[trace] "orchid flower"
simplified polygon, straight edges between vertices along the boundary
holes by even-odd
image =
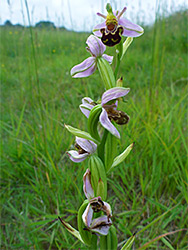
[[[97,145],[93,142],[89,140],[83,138],[77,137],[76,136],[76,141],[75,148],[78,150],[71,150],[67,152],[67,153],[69,157],[72,161],[77,163],[82,161],[86,159],[89,155],[94,153],[96,151],[97,147]]]
[[[97,61],[99,57],[101,57],[108,61],[111,65],[113,58],[113,56],[109,56],[105,54],[104,53],[104,52],[106,49],[105,45],[102,43],[100,39],[93,35],[90,35],[85,43],[89,46],[85,48],[88,50],[86,51],[90,52],[91,56],[83,61],[83,62],[75,66],[71,69],[71,73],[72,77],[77,78],[83,77],[87,77],[94,73],[97,67]]]
[[[127,19],[123,18],[122,17],[127,8],[125,6],[121,12],[117,11],[113,14],[112,7],[108,3],[106,7],[108,13],[107,16],[104,15],[100,13],[97,13],[97,15],[102,17],[107,20],[106,21],[94,27],[93,33],[97,36],[100,37],[103,43],[108,46],[113,46],[117,44],[121,41],[121,36],[132,37],[137,37],[143,34],[144,31],[143,28],[138,25],[133,23]]]
[[[116,124],[122,125],[128,123],[129,119],[128,115],[122,111],[117,110],[118,98],[125,96],[131,90],[128,88],[119,87],[115,87],[110,89],[103,93],[101,100],[102,111],[99,117],[99,121],[103,127],[109,131],[112,134],[118,138],[120,138],[120,134],[116,128],[112,123],[113,120]],[[91,98],[86,97],[82,99],[82,103],[80,106],[80,108],[83,114],[88,118],[91,110],[96,104],[95,103]]]
[[[107,235],[110,227],[112,224],[111,218],[112,214],[111,213],[111,209],[110,205],[106,202],[102,201],[101,197],[94,197],[94,191],[91,184],[91,173],[89,169],[87,169],[83,177],[83,181],[84,183],[83,188],[85,195],[89,202],[82,216],[83,221],[86,226],[86,229],[97,234],[102,235]],[[106,213],[106,215],[103,215],[97,218],[93,219],[93,213],[95,213],[99,212],[102,211]]]

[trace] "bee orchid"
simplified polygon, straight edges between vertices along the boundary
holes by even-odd
[[[67,154],[72,161],[77,163],[82,161],[86,159],[89,155],[94,153],[96,151],[97,147],[97,145],[93,142],[89,140],[83,139],[85,138],[76,137],[76,139],[75,148],[78,150],[71,150],[67,152]]]
[[[104,54],[105,49],[106,51],[106,46],[103,44],[99,38],[93,35],[90,35],[85,43],[89,46],[85,48],[88,50],[86,51],[90,52],[91,56],[86,59],[81,63],[75,66],[71,69],[71,73],[72,77],[77,78],[83,77],[87,77],[94,73],[97,68],[97,62],[98,58],[102,57],[103,58],[109,62],[111,65],[113,58],[113,56],[110,56],[106,54]]]
[[[102,42],[106,45],[109,46],[113,46],[117,44],[121,41],[121,36],[132,37],[137,37],[142,35],[144,31],[143,28],[138,25],[133,23],[127,19],[123,18],[122,17],[122,16],[126,10],[125,6],[121,12],[117,11],[113,14],[112,8],[110,4],[107,4],[106,8],[108,13],[107,16],[104,15],[100,13],[97,13],[97,15],[102,17],[107,20],[102,23],[95,26],[93,32],[96,36],[101,37]]]
[[[103,93],[101,100],[102,111],[99,117],[99,121],[103,127],[109,131],[112,134],[118,138],[120,138],[120,135],[118,131],[114,125],[113,125],[112,121],[120,125],[127,124],[129,120],[129,117],[125,112],[117,110],[118,100],[118,98],[122,97],[126,95],[127,95],[130,90],[129,88],[117,87],[115,87],[110,89]],[[96,104],[91,98],[86,97],[82,99],[82,103],[80,106],[80,108],[83,114],[88,118],[91,110]]]
[[[101,197],[94,197],[94,191],[91,184],[91,173],[89,169],[87,169],[83,177],[83,184],[84,182],[83,189],[86,197],[89,201],[89,203],[86,208],[82,216],[83,221],[86,227],[86,230],[88,230],[97,234],[102,235],[107,235],[110,227],[112,224],[111,218],[112,214],[111,213],[111,209],[110,205],[106,202],[102,201]],[[97,218],[93,219],[93,214],[99,212],[102,211],[107,215],[103,215]]]

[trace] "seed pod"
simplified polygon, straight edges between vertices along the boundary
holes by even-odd
[[[118,241],[117,238],[116,232],[116,228],[112,225],[109,230],[109,232],[107,236],[100,236],[100,250],[107,250],[105,249],[117,250]]]
[[[107,246],[107,236],[100,236],[100,250],[104,250],[108,249]]]
[[[100,177],[99,176],[98,168],[96,167],[95,160],[93,156],[93,155],[89,158],[88,165],[89,169],[91,173],[91,184],[93,188],[94,192],[94,195],[96,198],[98,182]]]
[[[110,231],[109,229],[111,236],[111,250],[117,250],[118,241],[117,236],[116,229],[113,225],[110,227]]]
[[[91,180],[92,186],[94,190],[95,195],[99,194],[98,195],[104,200],[106,200],[107,192],[107,180],[106,175],[105,168],[103,163],[99,157],[95,155],[92,155],[89,159],[89,163],[88,161],[90,172],[91,170]],[[100,178],[104,185],[104,188],[101,189],[101,193],[98,187],[99,182]]]

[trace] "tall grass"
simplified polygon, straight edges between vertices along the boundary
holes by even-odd
[[[75,227],[77,211],[84,198],[82,190],[82,175],[87,166],[87,161],[77,165],[70,162],[65,153],[69,148],[73,147],[74,139],[63,127],[64,123],[79,127],[87,130],[85,117],[78,113],[78,107],[82,98],[87,95],[94,99],[100,98],[99,94],[103,91],[98,72],[91,78],[76,80],[71,78],[69,73],[72,66],[88,56],[83,46],[89,34],[57,30],[33,29],[33,43],[36,56],[36,63],[34,59],[29,28],[20,29],[1,27],[1,125],[1,224],[2,228],[1,239],[1,249],[79,249],[86,249],[80,243],[67,233],[57,220],[58,215],[62,216],[65,220]],[[137,249],[157,236],[180,229],[186,228],[188,223],[187,212],[188,195],[187,190],[187,154],[188,150],[186,134],[187,118],[187,40],[185,32],[187,28],[187,11],[182,11],[164,19],[158,19],[153,27],[145,27],[145,34],[140,38],[134,40],[120,69],[123,73],[124,85],[131,88],[127,101],[119,108],[124,110],[130,115],[131,119],[127,127],[121,127],[123,137],[118,147],[119,152],[134,141],[136,146],[124,163],[114,172],[108,182],[109,187],[108,200],[112,205],[113,221],[118,231],[119,242],[123,242],[135,232],[141,230],[171,208],[174,208],[149,229],[137,235],[134,247]],[[186,231],[181,231],[176,233],[151,244],[149,249],[186,249]],[[37,62],[37,71],[40,88],[39,92],[35,67]],[[114,52],[108,48],[109,54]]]

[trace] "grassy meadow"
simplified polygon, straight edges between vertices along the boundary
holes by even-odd
[[[87,122],[78,107],[83,97],[88,96],[96,100],[104,90],[98,71],[89,78],[75,79],[71,78],[70,73],[71,68],[89,56],[85,48],[85,42],[89,34],[85,33],[76,33],[63,30],[49,30],[32,28],[32,34],[29,28],[14,28],[0,27],[1,39],[0,47],[1,53],[0,63],[1,69],[1,250],[17,249],[21,250],[72,249],[88,249],[75,238],[67,232],[57,219],[58,215],[77,229],[76,213],[85,198],[82,188],[82,178],[84,171],[87,167],[87,160],[79,164],[72,163],[66,154],[67,150],[74,146],[74,138],[64,127],[64,123],[74,126],[87,131]],[[118,148],[120,154],[130,143],[135,142],[133,150],[123,163],[112,172],[108,181],[108,201],[112,205],[113,217],[113,223],[117,227],[119,247],[134,233],[138,232],[134,245],[134,249],[187,249],[187,231],[183,229],[188,228],[188,195],[187,182],[188,172],[187,155],[188,151],[187,140],[187,82],[188,78],[187,39],[187,11],[181,11],[167,18],[158,19],[153,27],[145,27],[144,35],[135,39],[129,48],[123,61],[120,70],[124,85],[131,88],[126,103],[122,103],[120,109],[125,111],[131,117],[128,126],[118,128],[122,135]],[[114,55],[115,48],[108,48],[107,53]],[[157,240],[155,238],[164,234],[168,235]]]

